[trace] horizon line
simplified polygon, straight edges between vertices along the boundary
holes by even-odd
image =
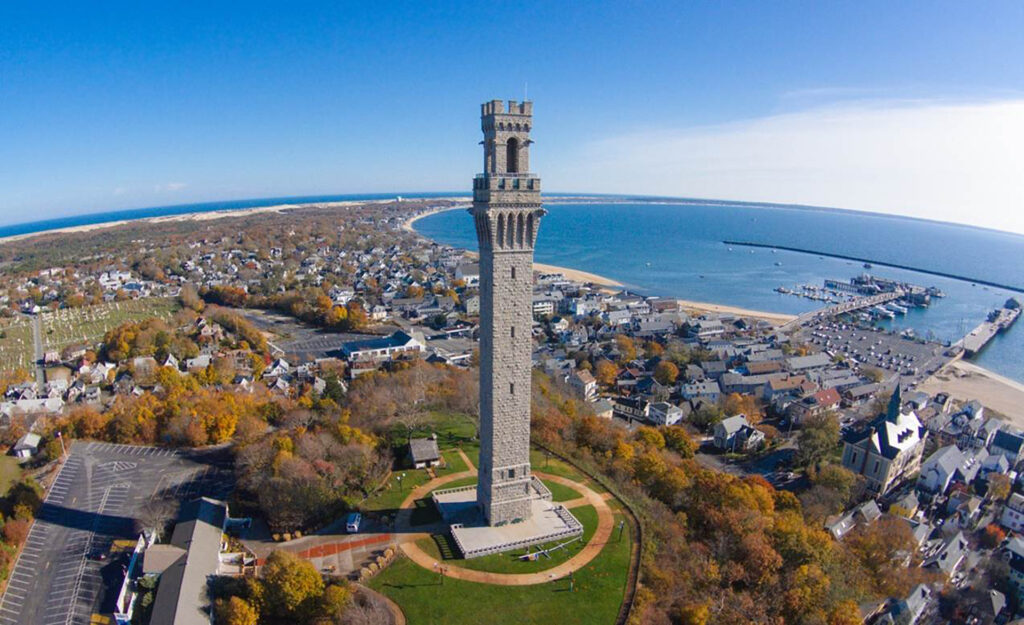
[[[405,191],[401,192],[377,192],[322,194],[209,200],[186,203],[148,206],[73,214],[31,221],[0,224],[0,238],[41,234],[79,225],[98,225],[120,221],[139,221],[156,217],[186,214],[190,212],[213,212],[267,207],[280,203],[312,204],[330,201],[380,200],[390,198],[429,199],[433,197],[472,197],[470,191]],[[541,196],[568,199],[604,198],[645,202],[658,201],[666,203],[698,203],[727,206],[757,207],[843,213],[883,218],[889,218],[971,229],[1024,238],[1024,233],[959,222],[861,209],[842,208],[807,204],[694,197],[616,193],[564,192],[556,191]],[[196,208],[212,207],[202,211],[182,210],[161,215],[129,216],[136,212]],[[90,220],[79,223],[66,223],[73,220]],[[42,226],[36,230],[32,226]]]

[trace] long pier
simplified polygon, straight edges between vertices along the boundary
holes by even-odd
[[[868,296],[858,297],[839,304],[801,314],[794,320],[786,324],[787,326],[791,324],[802,325],[820,318],[831,317],[861,309],[875,306],[899,299],[905,295],[902,290],[889,292]]]
[[[728,245],[781,250],[829,257],[838,259],[847,260],[906,270],[990,286],[1020,293],[1024,293],[1024,287],[1011,285],[960,275],[887,262],[864,258],[814,250],[794,247],[751,242],[724,240],[724,244]]]
[[[965,336],[959,343],[963,348],[966,357],[973,357],[979,352],[999,333],[1009,328],[1017,319],[1020,315],[1021,311],[1017,309],[1003,308],[998,310],[995,319],[991,321],[986,320]]]

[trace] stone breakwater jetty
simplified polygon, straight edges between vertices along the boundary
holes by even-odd
[[[723,240],[724,245],[780,250],[828,257],[906,270],[979,284],[1008,290],[1024,294],[1024,286],[1005,284],[972,277],[877,260],[822,251],[796,247],[754,242]]]

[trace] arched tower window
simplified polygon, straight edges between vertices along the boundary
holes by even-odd
[[[519,143],[518,139],[514,138],[510,138],[507,142],[507,156],[506,161],[508,173],[518,173],[518,165]]]

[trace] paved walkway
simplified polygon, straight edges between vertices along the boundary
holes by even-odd
[[[447,577],[468,581],[491,584],[516,586],[540,584],[561,578],[586,565],[598,555],[610,538],[614,524],[614,516],[606,501],[607,497],[592,490],[583,484],[558,476],[534,471],[535,476],[564,485],[582,492],[583,496],[577,500],[572,500],[574,506],[593,505],[598,513],[598,525],[592,538],[579,553],[560,565],[534,573],[514,574],[494,573],[463,568],[449,563],[444,564]],[[413,503],[445,483],[475,473],[475,471],[467,471],[429,482],[415,489],[403,503],[398,522],[409,517]],[[412,561],[429,570],[433,570],[438,561],[415,544],[417,538],[401,543],[401,549]],[[399,524],[399,528],[406,527]]]
[[[431,571],[438,561],[418,547],[416,541],[447,530],[447,526],[441,522],[413,527],[411,520],[416,501],[427,497],[430,492],[451,482],[477,475],[477,469],[461,449],[456,450],[467,464],[468,470],[436,478],[412,490],[402,503],[395,517],[393,531],[350,535],[340,534],[332,526],[322,529],[320,533],[281,543],[258,540],[243,540],[257,554],[260,565],[269,552],[274,549],[288,550],[311,561],[320,569],[328,569],[341,573],[358,569],[361,563],[377,551],[389,546],[397,546],[413,561]],[[544,583],[563,577],[587,564],[597,556],[608,541],[613,531],[614,516],[607,503],[611,493],[598,494],[585,483],[576,482],[560,476],[534,471],[535,476],[576,489],[582,496],[561,503],[568,509],[592,504],[598,513],[598,525],[592,538],[579,553],[560,565],[535,573],[513,574],[494,573],[463,568],[450,563],[444,565],[448,577],[469,581],[501,585],[530,585]],[[404,618],[397,623],[404,623]]]
[[[477,470],[474,464],[461,448],[457,448],[457,452],[461,457],[466,464],[470,471],[475,474]]]

